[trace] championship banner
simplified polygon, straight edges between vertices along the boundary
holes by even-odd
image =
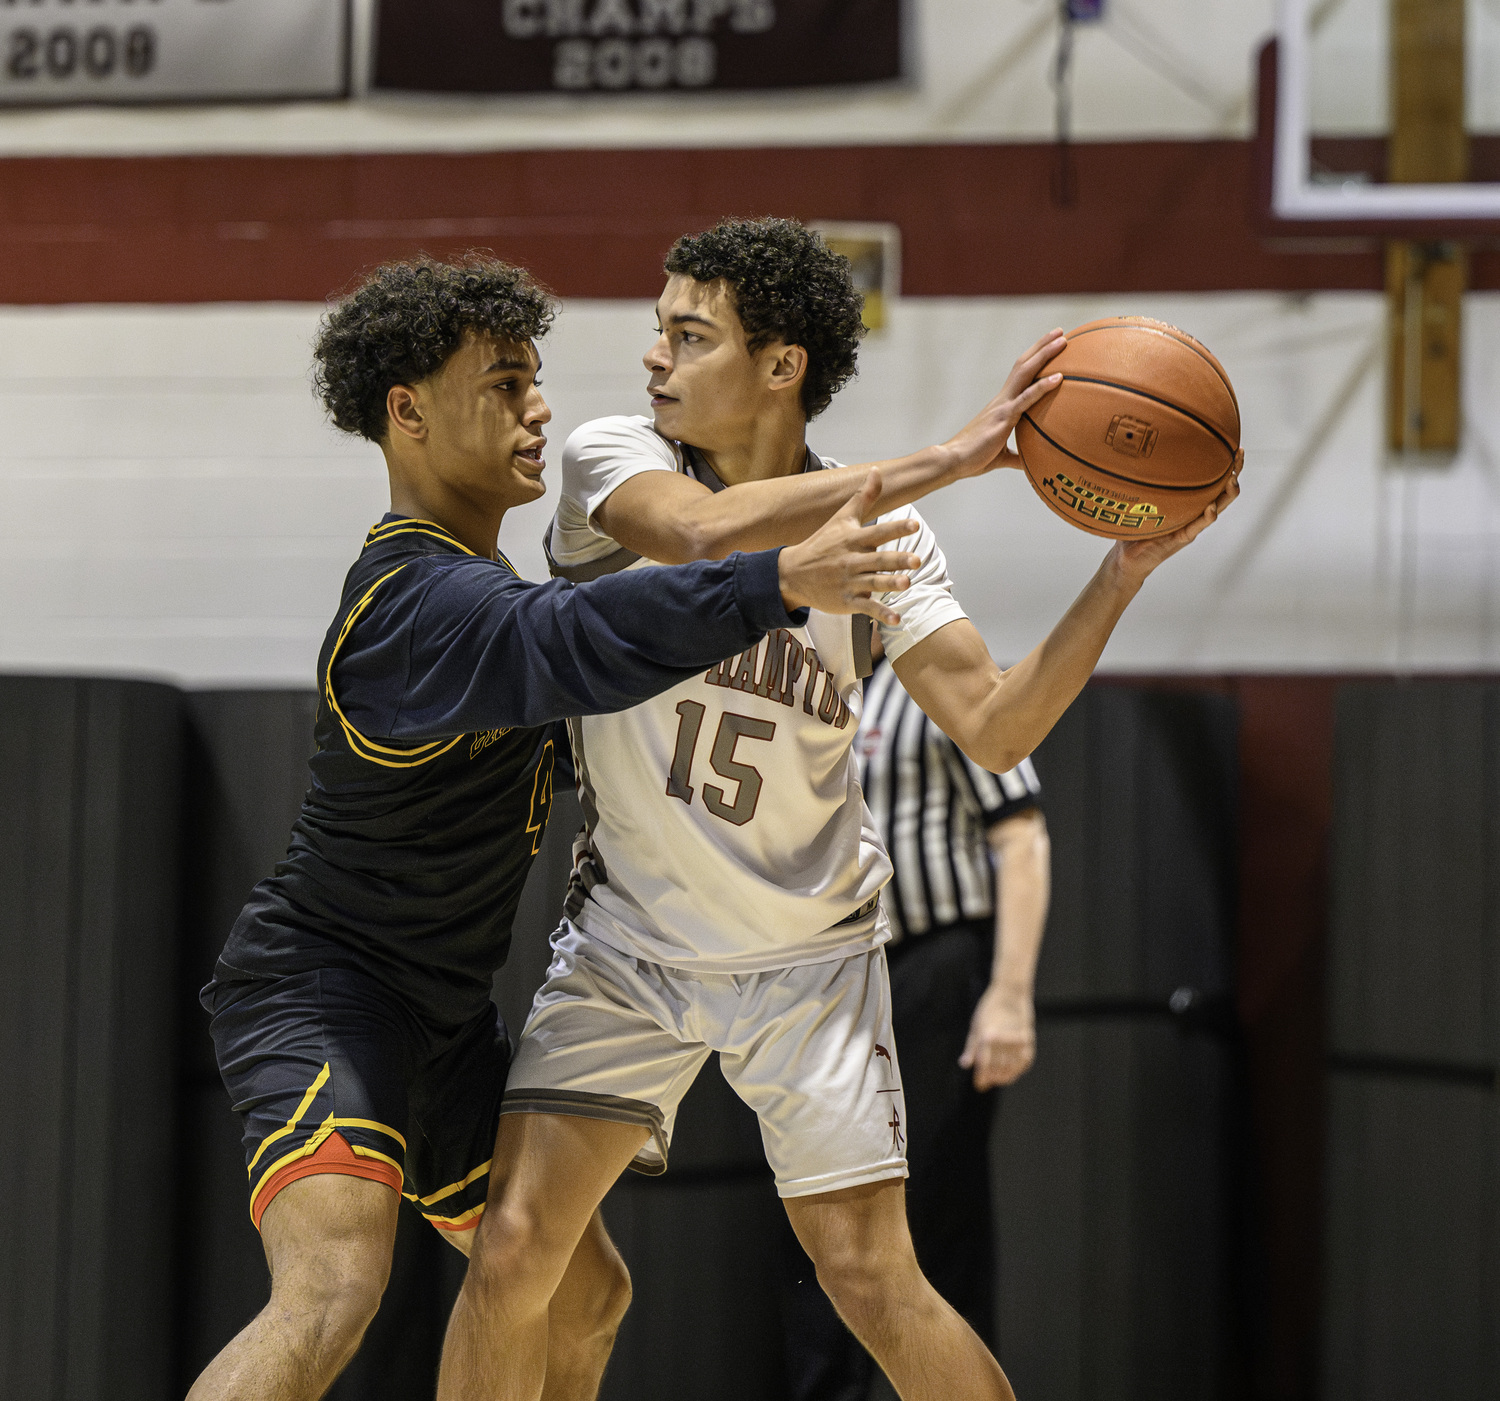
[[[192,100],[260,100],[276,98],[336,98],[348,95],[350,0],[88,0],[4,0],[0,5],[0,106],[90,102],[127,103]]]
[[[374,87],[392,90],[485,93],[756,90],[868,83],[901,77],[902,0],[379,0]]]

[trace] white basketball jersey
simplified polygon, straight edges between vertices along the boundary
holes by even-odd
[[[848,617],[811,612],[804,626],[777,630],[745,653],[629,711],[570,721],[585,828],[578,842],[568,913],[581,928],[617,950],[662,965],[706,972],[746,973],[846,957],[885,942],[889,930],[875,899],[891,872],[890,864],[861,794],[852,748],[862,705],[860,632]],[[585,424],[564,447],[562,498],[546,541],[555,573],[583,580],[622,568],[656,568],[600,533],[590,519],[619,483],[644,470],[679,470],[722,489],[701,456],[661,437],[644,417],[611,417]],[[898,628],[880,628],[887,654],[894,659],[940,627],[965,615],[953,597],[943,555],[923,522],[917,534],[899,543],[923,559],[908,591],[885,599],[903,618]],[[906,506],[891,516],[921,518]]]

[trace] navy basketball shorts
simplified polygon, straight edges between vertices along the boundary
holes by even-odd
[[[438,1230],[451,1234],[475,1229],[484,1210],[488,1177],[510,1057],[507,1032],[492,1002],[456,1028],[431,1027],[394,989],[365,974],[336,967],[278,978],[212,985],[205,993],[220,1072],[244,1128],[251,1216],[258,1230],[263,1213],[279,1191],[299,1178],[328,1172],[381,1182],[408,1198]]]

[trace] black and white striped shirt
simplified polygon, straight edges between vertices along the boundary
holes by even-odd
[[[995,892],[987,832],[994,824],[1040,804],[1040,787],[1029,759],[998,776],[972,762],[906,693],[888,662],[880,662],[867,684],[856,746],[865,798],[890,854],[895,873],[881,896],[896,939],[994,915]]]

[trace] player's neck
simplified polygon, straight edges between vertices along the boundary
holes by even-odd
[[[757,421],[743,440],[717,444],[713,449],[695,443],[719,479],[727,486],[794,475],[802,471],[806,463],[805,421],[799,415],[795,420]]]
[[[395,515],[428,521],[438,526],[466,548],[483,559],[496,558],[499,530],[505,511],[503,507],[480,508],[434,480],[417,483],[400,480],[392,473],[390,510]]]

